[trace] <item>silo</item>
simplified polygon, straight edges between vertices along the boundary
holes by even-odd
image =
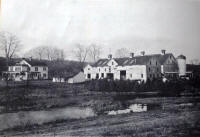
[[[186,57],[183,55],[181,55],[177,57],[178,66],[179,70],[179,76],[185,76],[186,74]]]

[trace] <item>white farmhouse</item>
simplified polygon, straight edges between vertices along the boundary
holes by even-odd
[[[23,58],[20,62],[15,64],[8,67],[8,71],[4,72],[3,71],[4,78],[7,74],[9,80],[10,79],[17,81],[25,80],[30,79],[36,80],[41,79],[48,79],[48,68],[47,64],[42,61],[31,59],[33,58],[27,59]]]

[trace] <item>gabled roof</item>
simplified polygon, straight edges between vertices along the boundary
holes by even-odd
[[[14,66],[23,66],[28,67],[28,65],[24,64],[15,63],[17,64],[13,65]]]
[[[173,54],[171,53],[166,53],[168,54],[160,55],[158,56],[160,64],[163,65],[165,62],[170,56],[173,57]]]
[[[96,67],[102,67],[107,66],[107,64],[109,61],[109,59],[99,59],[99,60],[91,66]]]
[[[118,64],[119,66],[123,66],[138,65],[146,65],[151,58],[153,58],[157,59],[160,63],[162,65],[164,64],[167,59],[171,56],[173,56],[173,54],[172,53],[168,53],[163,55],[159,54],[146,55],[142,56],[136,56],[132,58],[113,58]],[[99,60],[91,66],[96,67],[102,67],[107,66],[109,61],[111,60],[108,59],[99,59]]]
[[[47,66],[47,64],[43,61],[32,59],[22,59],[24,60],[32,66]]]

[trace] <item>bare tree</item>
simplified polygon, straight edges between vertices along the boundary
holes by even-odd
[[[16,55],[16,53],[20,50],[21,46],[20,41],[14,34],[7,32],[0,32],[0,51],[1,49],[4,53],[7,60],[13,59],[11,58]]]
[[[100,58],[101,52],[101,47],[94,44],[90,44],[92,45],[89,47],[89,54],[93,62],[95,62]]]
[[[44,50],[45,54],[47,60],[52,60],[52,58],[53,48],[50,46],[44,46]]]
[[[76,43],[75,48],[73,51],[74,55],[77,59],[78,61],[82,63],[85,62],[87,56],[89,51],[89,48],[87,47],[82,46],[84,45],[77,44]]]
[[[117,49],[115,53],[115,57],[119,58],[128,57],[129,57],[130,51],[128,49],[124,48],[119,48],[121,49]]]
[[[189,61],[191,62],[190,63],[194,65],[199,65],[200,63],[199,59],[193,59]]]
[[[25,54],[25,57],[30,57],[30,56],[34,58],[42,60],[42,59],[53,60],[64,60],[65,58],[65,53],[63,49],[58,49],[57,47],[49,46],[40,46],[35,48],[34,48],[30,50],[30,51]]]
[[[36,55],[38,56],[39,60],[42,60],[44,55],[44,48],[42,47],[37,47],[35,50]]]
[[[9,60],[13,58],[13,56],[16,56],[16,54],[20,49],[21,46],[20,41],[16,36],[8,32],[0,32],[0,50],[2,50],[6,58],[6,69],[8,69],[9,61]],[[6,84],[8,87],[8,76],[7,74],[5,78],[6,80]]]
[[[26,53],[25,54],[24,56],[27,57],[32,57],[40,60],[44,59],[44,53],[45,55],[44,48],[41,46],[34,48],[30,50]]]

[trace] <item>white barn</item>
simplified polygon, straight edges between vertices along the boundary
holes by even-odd
[[[165,53],[165,50],[162,50],[162,54],[158,54],[146,55],[145,56],[143,51],[141,56],[134,56],[134,53],[131,53],[131,57],[121,58],[112,58],[112,55],[109,55],[107,59],[101,59],[92,65],[88,64],[84,69],[85,78],[86,80],[97,79],[102,79],[106,78],[110,79],[119,80],[123,79],[124,80],[135,80],[142,81],[146,82],[148,78],[149,79],[160,78],[166,75],[166,76],[177,77],[179,73],[179,67],[176,58],[174,57],[172,53]]]

